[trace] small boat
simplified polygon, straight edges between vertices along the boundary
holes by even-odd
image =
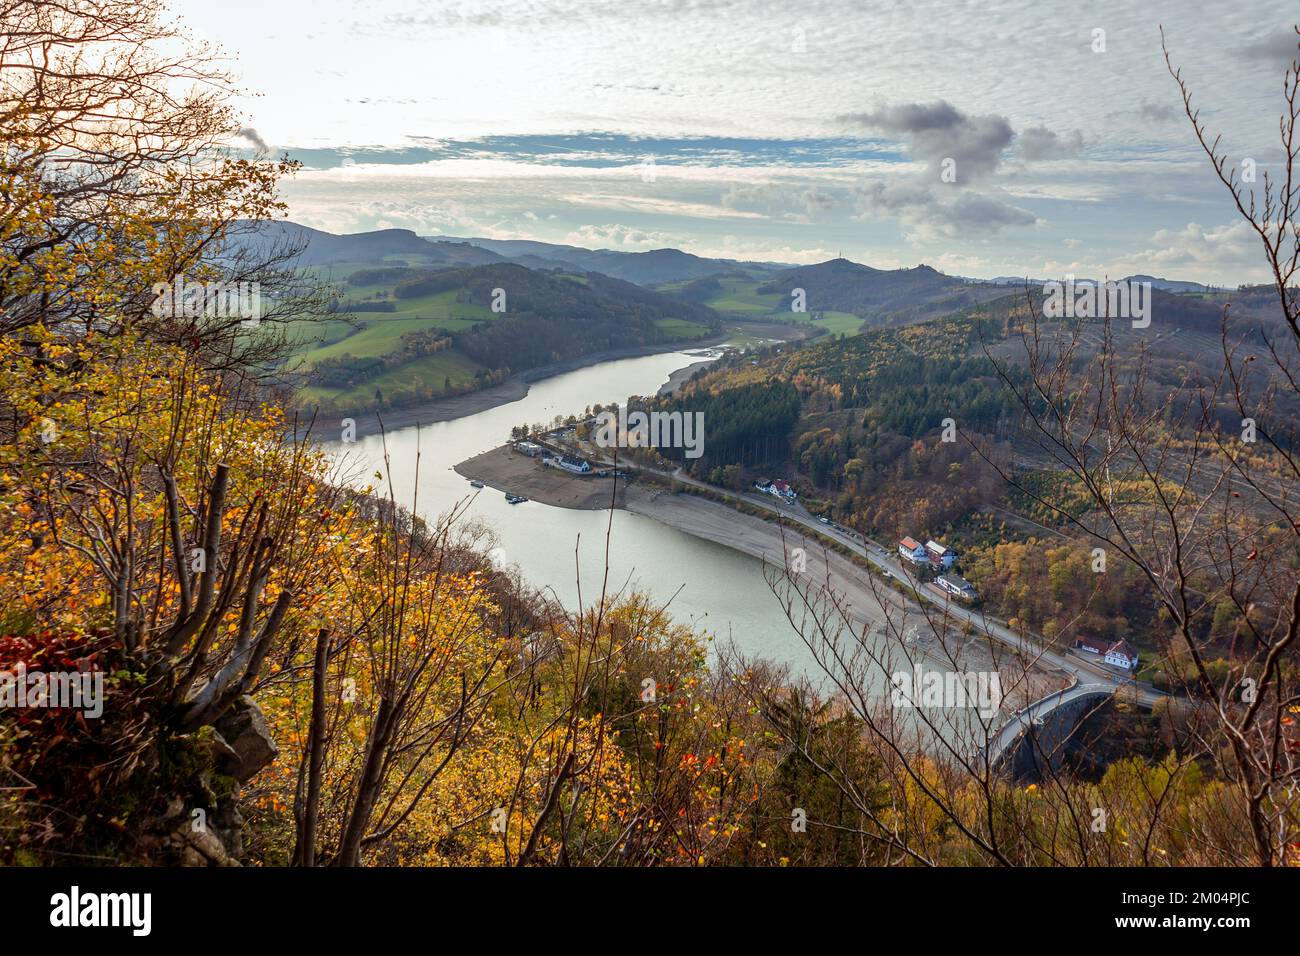
[[[469,483],[471,487],[481,489],[485,487],[484,482],[480,480],[476,479],[472,479]]]
[[[509,504],[520,504],[529,500],[525,497],[508,493],[504,496]]]

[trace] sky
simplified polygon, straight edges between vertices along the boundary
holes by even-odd
[[[236,147],[288,153],[304,167],[283,189],[291,220],[337,233],[397,227],[428,235],[531,239],[634,252],[673,246],[701,255],[809,264],[841,255],[882,269],[926,265],[965,276],[1116,277],[1137,273],[1226,285],[1266,280],[1259,246],[1197,145],[1161,52],[1160,26],[1206,123],[1239,171],[1253,160],[1258,181],[1280,165],[1278,125],[1286,66],[1295,55],[1300,0],[1205,3],[1175,0],[977,2],[784,0],[369,0],[178,0],[170,6],[195,35],[219,46],[248,94],[237,102],[246,128]]]

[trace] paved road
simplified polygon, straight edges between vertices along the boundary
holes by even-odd
[[[1072,653],[1062,653],[1047,649],[1045,640],[1038,634],[1014,632],[1003,622],[954,601],[925,585],[916,586],[905,570],[897,553],[842,526],[823,523],[797,502],[786,503],[769,494],[757,492],[735,492],[706,483],[683,473],[680,469],[670,472],[620,461],[619,466],[628,471],[644,471],[769,511],[785,520],[844,545],[863,558],[886,577],[900,582],[915,598],[936,606],[956,620],[969,623],[972,627],[1032,660],[1036,660],[1071,675],[1079,685],[1100,685],[1109,687],[1112,693],[1121,687],[1127,687],[1137,700],[1148,707],[1167,695],[1146,683],[1133,680],[1102,664],[1085,659]]]
[[[1022,732],[1039,723],[1053,710],[1082,698],[1096,695],[1108,697],[1116,690],[1111,684],[1095,683],[1079,683],[1048,695],[1015,712],[988,742],[986,749],[990,765],[995,766],[1004,753],[1016,742]]]

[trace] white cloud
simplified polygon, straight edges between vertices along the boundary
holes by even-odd
[[[681,244],[682,239],[662,232],[648,231],[620,224],[586,224],[567,234],[564,240],[566,244],[595,248],[608,248],[627,251],[642,251],[673,246]]]

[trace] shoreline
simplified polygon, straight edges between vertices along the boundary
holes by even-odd
[[[875,580],[872,572],[824,543],[803,528],[779,524],[696,494],[680,493],[634,478],[611,487],[611,479],[577,476],[543,464],[504,445],[455,465],[453,470],[467,478],[476,478],[497,491],[521,494],[543,505],[582,510],[603,510],[611,507],[650,519],[675,530],[759,560],[780,574],[792,549],[804,548],[810,578],[842,595],[851,618],[867,631],[884,638],[902,620],[902,645],[888,652],[900,664],[918,662],[952,665],[938,638],[919,623],[925,622],[916,606],[897,590]],[[985,639],[951,627],[948,651],[955,650],[965,666],[974,669],[998,669]],[[1061,685],[1063,677],[1048,665],[1035,670],[1033,699]]]
[[[369,409],[352,415],[358,420],[375,420],[386,431],[417,425],[424,425],[453,420],[469,416],[521,400],[527,396],[532,383],[602,363],[690,349],[715,347],[726,339],[726,335],[713,337],[703,342],[677,345],[665,348],[645,347],[612,350],[580,356],[517,373],[497,385],[476,391],[383,410]]]
[[[382,410],[371,409],[352,415],[359,421],[372,419],[388,430],[455,420],[521,400],[527,396],[532,383],[603,363],[680,351],[685,352],[719,347],[734,335],[742,325],[733,327],[720,334],[703,339],[666,346],[643,346],[609,350],[574,357],[514,374],[501,383],[478,391],[433,399],[429,401]],[[754,328],[782,341],[795,341],[809,336],[796,334],[803,331],[797,327],[771,324],[754,324]],[[659,392],[670,385],[675,389],[684,379],[673,380],[679,374],[675,371]],[[696,362],[686,368],[692,370],[706,363]],[[788,338],[781,338],[781,332],[790,333]]]
[[[619,482],[616,490],[612,479],[578,476],[554,467],[543,466],[539,460],[517,452],[509,445],[503,445],[452,466],[455,472],[468,479],[477,479],[496,491],[521,495],[543,504],[577,510],[600,510],[624,505],[631,484],[625,481]]]
[[[526,397],[532,383],[607,362],[694,349],[715,347],[726,340],[727,335],[718,335],[697,342],[682,343],[663,348],[651,346],[609,350],[571,358],[514,374],[501,383],[479,391],[436,399],[429,402],[379,411],[370,410],[360,414],[382,420],[385,430],[454,420],[518,401]]]
[[[670,374],[669,378],[658,390],[657,395],[661,397],[673,396],[697,371],[714,363],[717,359],[705,359],[691,364]]]

